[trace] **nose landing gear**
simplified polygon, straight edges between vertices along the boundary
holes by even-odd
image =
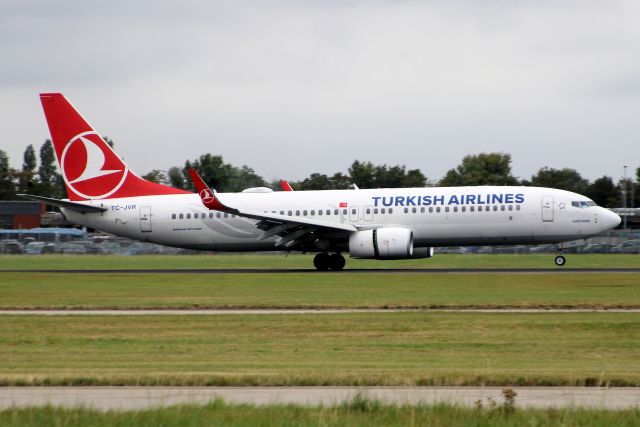
[[[557,266],[561,267],[565,265],[566,263],[566,259],[565,257],[561,255],[557,255],[554,260],[554,262]]]
[[[329,271],[327,270],[339,271],[343,269],[345,265],[345,258],[341,254],[337,253],[333,254],[323,253],[318,253],[314,258],[313,263],[317,270],[322,271]]]

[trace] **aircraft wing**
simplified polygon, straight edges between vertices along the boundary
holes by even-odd
[[[231,207],[221,201],[215,191],[211,190],[192,167],[189,172],[198,193],[205,207],[258,221],[255,226],[264,232],[259,238],[260,241],[270,237],[279,237],[275,245],[290,248],[295,246],[299,248],[311,248],[324,250],[331,246],[332,241],[338,240],[343,241],[347,239],[350,233],[358,230],[355,226],[351,225],[301,217],[294,217],[272,213],[244,210]]]
[[[43,202],[49,205],[74,210],[81,213],[86,213],[103,212],[107,210],[106,208],[96,206],[88,205],[82,203],[72,202],[67,200],[63,200],[34,195],[24,194],[19,194],[17,195],[29,199]]]

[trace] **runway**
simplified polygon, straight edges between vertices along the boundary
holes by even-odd
[[[229,403],[246,403],[260,405],[273,404],[330,405],[348,401],[358,394],[389,404],[425,404],[448,403],[475,407],[477,400],[487,407],[493,399],[500,406],[504,401],[502,391],[505,387],[1,387],[0,392],[0,408],[53,405],[68,407],[89,407],[101,410],[136,410],[153,407],[183,404],[204,404],[218,397]],[[626,409],[640,406],[640,388],[535,387],[514,387],[516,406],[541,408],[558,407],[589,407],[607,409]]]
[[[469,274],[522,273],[538,273],[543,274],[554,273],[563,274],[586,273],[640,273],[640,268],[480,268],[466,269],[462,268],[425,268],[423,269],[351,269],[335,272],[328,271],[322,272],[312,269],[19,269],[2,269],[0,273],[17,273],[84,274],[147,274],[151,273],[158,274],[270,274],[274,273],[281,274],[301,273],[318,274],[337,274],[360,273],[393,274],[403,273],[424,274],[458,273]]]
[[[504,313],[518,314],[541,313],[553,314],[558,313],[640,313],[640,308],[614,308],[610,309],[570,308],[542,308],[538,309],[534,308],[455,308],[429,309],[407,308],[384,309],[350,308],[328,308],[326,309],[85,309],[46,309],[0,310],[0,316],[6,315],[77,316],[134,316],[157,315],[199,316],[206,315],[306,315],[341,314],[376,313],[382,314],[416,312],[431,313]]]

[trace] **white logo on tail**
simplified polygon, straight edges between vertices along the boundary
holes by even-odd
[[[78,136],[79,140],[83,143],[87,153],[87,159],[84,170],[80,176],[69,183],[71,184],[102,176],[111,174],[122,171],[122,169],[114,170],[105,170],[103,169],[105,162],[105,155],[101,148],[97,146],[94,142],[82,136]]]
[[[79,134],[71,138],[64,148],[61,156],[60,163],[63,178],[69,189],[79,196],[88,199],[101,199],[109,196],[113,194],[122,187],[128,174],[128,168],[110,149],[101,137],[94,131],[87,131]],[[76,157],[67,159],[69,149],[75,144],[82,144],[86,153],[85,163],[83,168],[78,168],[77,164],[80,160]],[[106,162],[105,149],[116,157],[120,167],[119,169],[103,169]],[[82,170],[81,174],[70,181],[66,165],[77,171]],[[96,135],[102,144],[99,145],[87,136]],[[121,174],[121,179],[111,177],[115,174]],[[96,179],[90,184],[88,183],[83,186],[81,185],[87,181]],[[82,191],[77,188],[78,184],[82,186]],[[95,192],[90,190],[95,187]],[[110,164],[114,163],[112,158]]]
[[[213,201],[214,197],[213,196],[208,189],[204,189],[199,192],[200,196],[203,202],[207,202]]]

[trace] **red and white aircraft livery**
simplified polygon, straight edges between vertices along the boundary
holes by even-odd
[[[212,251],[297,251],[317,253],[313,264],[320,270],[341,270],[346,262],[340,253],[348,253],[354,258],[391,259],[430,258],[435,246],[563,243],[596,235],[619,225],[619,216],[579,194],[551,188],[494,186],[384,189],[311,191],[274,191],[266,188],[252,188],[239,193],[220,194],[210,189],[192,169],[191,174],[198,193],[193,193],[144,180],[134,173],[61,94],[47,93],[40,96],[69,199],[62,200],[24,195],[59,207],[69,221],[133,239],[184,248]],[[563,265],[566,259],[558,254],[556,264]],[[287,183],[283,189],[292,190]]]

